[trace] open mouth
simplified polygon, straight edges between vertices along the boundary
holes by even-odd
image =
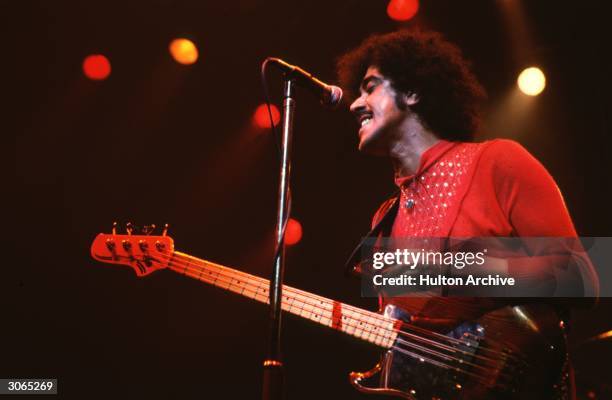
[[[369,113],[363,113],[359,115],[358,120],[359,123],[361,128],[362,128],[370,123],[371,123],[373,115]]]

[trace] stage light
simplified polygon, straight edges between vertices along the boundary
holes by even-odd
[[[387,7],[387,13],[391,19],[398,21],[406,21],[414,17],[418,11],[419,7],[419,0],[390,0]]]
[[[292,218],[290,218],[287,223],[285,230],[285,244],[290,246],[296,244],[301,240],[302,236],[302,227],[300,223],[296,220]]]
[[[188,65],[192,64],[196,62],[198,58],[198,50],[194,43],[190,39],[180,38],[172,41],[169,46],[169,50],[174,60],[181,64]]]
[[[522,71],[517,79],[517,83],[520,90],[525,94],[531,96],[536,96],[540,94],[544,89],[546,85],[546,79],[544,74],[539,68],[535,67],[531,67]]]
[[[109,60],[103,55],[97,54],[87,56],[83,62],[82,68],[84,73],[89,79],[94,80],[103,80],[107,78],[110,74],[111,70],[111,66]]]
[[[254,113],[253,118],[254,124],[258,127],[264,129],[271,128],[272,124],[271,126],[269,115],[266,104],[262,104],[257,107]],[[271,104],[271,112],[274,125],[278,125],[280,118],[280,113],[278,109],[275,105]]]

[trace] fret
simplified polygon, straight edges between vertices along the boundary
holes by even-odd
[[[243,286],[242,288],[240,281],[234,278],[231,278],[229,282],[228,287],[227,289],[235,293],[241,294],[241,291],[243,290]]]
[[[397,335],[396,320],[375,313],[338,302],[288,286],[283,285],[281,303],[282,310],[342,332],[385,348],[392,346]],[[269,281],[262,278],[183,254],[175,252],[172,259],[176,265],[182,265],[173,269],[186,275],[226,290],[231,291],[260,302],[269,304]],[[175,254],[187,261],[175,259]]]
[[[297,313],[296,314],[296,315],[303,317],[303,314],[302,314],[304,310],[304,308],[306,304],[305,302],[301,302],[300,308],[299,309]]]
[[[347,310],[346,314],[347,316],[347,321],[346,328],[345,332],[352,335],[354,334],[355,330],[356,318],[355,320],[354,315],[351,310]]]
[[[369,336],[367,340],[371,340],[376,339],[377,334],[374,330],[375,324],[376,324],[375,320],[371,316],[367,316],[366,323],[368,328],[369,334]]]
[[[296,300],[296,297],[294,296],[290,296],[292,297],[286,297],[290,300],[289,307],[289,312],[296,314],[295,313],[293,310],[293,307]]]
[[[361,339],[364,339],[363,334],[364,334],[363,327],[363,322],[359,320],[358,321],[355,327],[355,333],[354,331],[353,335]]]
[[[230,282],[226,279],[216,279],[215,282],[215,286],[219,287],[223,289],[228,289],[230,285]],[[217,277],[219,277],[222,275],[218,274]]]
[[[212,283],[213,285],[218,286],[217,283],[217,282],[219,278],[219,273],[214,274],[212,271],[213,270],[210,270],[211,274],[215,277],[213,282]]]
[[[264,292],[265,289],[261,287],[259,287],[258,286],[257,291],[255,298],[256,300],[261,302],[266,303],[269,301],[269,298],[267,294],[267,291]]]
[[[305,302],[303,304],[302,310],[299,315],[309,320],[313,312],[314,307],[310,304]]]
[[[383,327],[377,326],[376,329],[376,334],[374,339],[375,341],[373,342],[379,345],[380,345],[387,339],[387,335]]]
[[[288,297],[284,294],[283,293],[281,300],[281,308],[285,311],[290,312],[291,305],[288,300]]]
[[[249,283],[248,288],[247,290],[247,285],[245,285],[245,290],[243,290],[240,294],[244,296],[252,299],[257,300],[257,292],[259,288],[256,283]]]
[[[301,316],[301,314],[302,310],[306,307],[310,307],[310,311],[314,308],[310,305],[311,301],[309,299],[299,294],[294,294],[294,295],[299,302],[300,304],[299,308],[296,308],[295,312],[294,313]]]
[[[216,280],[215,279],[215,275],[214,277],[212,271],[208,271],[205,273],[201,274],[200,280],[206,282],[210,284],[215,285]]]
[[[289,312],[295,315],[300,315],[300,310],[301,312],[304,303],[301,299],[294,295]]]

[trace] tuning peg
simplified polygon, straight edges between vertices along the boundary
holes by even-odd
[[[126,225],[126,231],[128,235],[132,235],[133,229],[133,224],[130,222],[129,221]]]
[[[116,235],[117,224],[116,220],[114,223],[113,221],[112,230],[112,234],[115,235]]]
[[[162,233],[162,236],[166,236],[167,235],[168,227],[169,229],[169,224],[166,223],[164,226]]]
[[[143,234],[145,235],[149,235],[155,230],[156,226],[155,224],[150,224],[152,225],[147,225],[143,226],[142,231]]]

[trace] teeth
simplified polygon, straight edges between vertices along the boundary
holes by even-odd
[[[362,127],[370,123],[371,122],[371,118],[366,118],[361,121],[361,125]]]

